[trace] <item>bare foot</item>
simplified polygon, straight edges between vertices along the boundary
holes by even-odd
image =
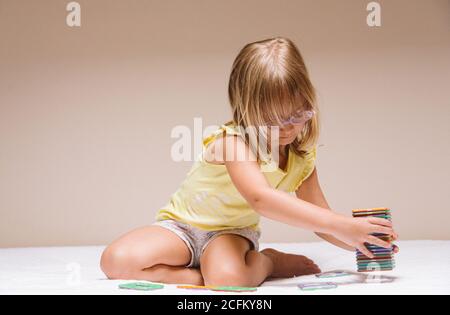
[[[305,275],[316,274],[321,272],[320,268],[311,260],[305,256],[292,254],[283,253],[271,248],[267,248],[260,252],[270,258],[273,263],[274,268],[272,273],[270,277],[275,278],[286,278]]]

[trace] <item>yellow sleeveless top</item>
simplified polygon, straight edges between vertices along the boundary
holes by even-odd
[[[212,231],[248,227],[259,231],[259,214],[253,210],[235,187],[229,175],[225,165],[210,163],[203,158],[201,153],[177,191],[171,196],[168,204],[158,211],[156,217],[157,221],[169,219],[180,221],[203,230]],[[315,147],[302,158],[298,156],[290,148],[287,162],[286,171],[277,167],[268,169],[264,167],[264,162],[260,164],[262,172],[272,187],[287,192],[294,192],[313,171],[316,157],[316,149]],[[232,121],[223,125],[210,135],[203,139],[203,150],[218,137],[222,136],[224,132],[229,135],[240,135],[239,130]]]

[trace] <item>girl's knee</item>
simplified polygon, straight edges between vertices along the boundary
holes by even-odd
[[[213,269],[208,272],[203,272],[203,276],[205,285],[214,286],[232,286],[249,287],[259,285],[254,283],[252,279],[251,275],[248,270],[244,267],[239,265],[231,264],[224,264],[210,269]]]
[[[119,246],[108,246],[104,251],[101,258],[100,265],[101,269],[109,279],[130,279],[134,270],[136,268],[136,263],[137,257],[129,250],[123,247]]]
[[[106,276],[110,279],[113,279],[117,277],[119,273],[119,263],[123,258],[120,257],[121,253],[114,248],[115,247],[108,246],[103,252],[101,257],[100,264],[101,269]]]

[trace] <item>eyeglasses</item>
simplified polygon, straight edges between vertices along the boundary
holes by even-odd
[[[310,110],[304,111],[299,110],[292,116],[288,119],[281,122],[281,126],[279,127],[284,127],[288,125],[292,125],[297,126],[305,124],[305,123],[313,118],[316,113],[314,110]],[[276,122],[272,121],[267,125],[274,126],[278,125]]]

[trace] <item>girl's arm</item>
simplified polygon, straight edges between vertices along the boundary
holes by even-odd
[[[303,200],[310,202],[323,208],[332,211],[329,206],[327,202],[320,186],[318,178],[317,170],[316,167],[310,176],[303,182],[296,192],[297,197]],[[334,245],[350,251],[354,251],[356,249],[354,247],[350,246],[331,235],[318,232],[316,234],[323,239]]]
[[[253,153],[241,138],[236,136],[225,136],[222,157],[231,179],[237,189],[255,211],[268,218],[288,224],[321,233],[334,235],[338,239],[345,243],[357,248],[368,257],[373,257],[372,253],[365,247],[364,242],[390,249],[390,244],[370,235],[370,233],[382,233],[392,235],[393,231],[391,222],[387,220],[378,218],[355,218],[347,217],[300,199],[283,191],[272,188],[261,171]]]

